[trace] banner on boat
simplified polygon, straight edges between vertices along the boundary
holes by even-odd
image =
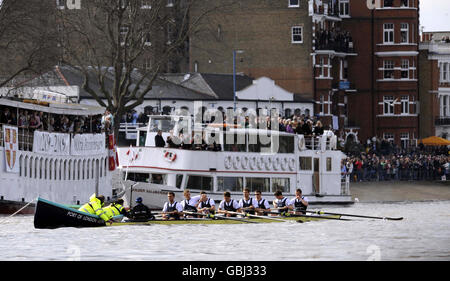
[[[53,133],[38,131],[34,131],[33,152],[38,153],[45,154],[62,156],[66,156],[70,155],[70,135],[62,133]]]
[[[71,144],[71,155],[76,155],[80,156],[100,154],[104,152],[105,146],[105,141],[106,142],[104,134],[77,134],[72,137]]]
[[[15,173],[19,173],[20,169],[18,158],[19,149],[18,144],[18,128],[4,125],[3,127],[4,143],[6,170],[6,172]]]

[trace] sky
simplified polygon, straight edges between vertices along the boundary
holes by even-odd
[[[450,0],[420,0],[420,25],[424,27],[423,31],[450,31]]]

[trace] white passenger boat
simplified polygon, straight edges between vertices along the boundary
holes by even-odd
[[[36,130],[24,127],[20,127],[16,124],[0,124],[0,213],[10,214],[21,208],[30,205],[21,213],[34,213],[34,204],[27,204],[39,197],[63,204],[71,204],[75,205],[85,202],[94,192],[112,198],[111,180],[112,176],[109,166],[109,150],[106,146],[105,133],[90,133],[76,134],[45,131],[41,129]],[[88,120],[92,118],[98,118],[104,113],[105,109],[101,107],[96,107],[72,103],[46,102],[35,100],[28,100],[0,98],[1,115],[7,110],[13,113],[18,119],[21,112],[42,112],[44,116],[52,116],[55,120],[63,116],[70,116],[74,118],[83,116]]]
[[[176,116],[150,116],[149,125],[139,130],[137,137],[137,146],[117,148],[123,189],[114,191],[117,193],[124,192],[127,203],[131,206],[137,197],[142,197],[145,204],[152,208],[161,208],[167,200],[167,192],[173,191],[178,201],[183,200],[183,191],[188,188],[193,196],[205,190],[210,197],[217,201],[222,200],[224,191],[230,191],[234,199],[242,198],[242,189],[260,190],[265,198],[272,201],[274,191],[281,190],[285,196],[294,197],[296,189],[300,188],[311,203],[330,204],[328,203],[347,204],[352,203],[349,187],[349,177],[341,177],[341,161],[347,156],[336,148],[336,136],[326,131],[324,135],[319,137],[310,137],[269,130],[234,128],[220,129],[209,126],[201,130],[206,139],[213,137],[218,138],[220,145],[219,151],[171,148],[155,146],[155,137],[157,129],[162,130],[164,140],[182,124],[191,128],[190,117]],[[237,139],[241,140],[240,144],[236,144]]]

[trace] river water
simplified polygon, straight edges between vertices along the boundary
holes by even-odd
[[[351,221],[326,221],[302,223],[288,222],[264,224],[216,225],[175,225],[127,226],[83,229],[67,228],[52,230],[33,229],[33,216],[0,217],[0,260],[114,260],[120,252],[120,260],[195,261],[223,261],[338,260],[430,260],[434,261],[450,260],[450,201],[430,201],[423,202],[357,203],[348,207],[338,207],[328,206],[321,209],[333,212],[378,216],[405,217],[402,221],[363,219],[356,218]]]

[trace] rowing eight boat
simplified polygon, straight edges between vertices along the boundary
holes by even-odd
[[[240,224],[252,222],[253,223],[266,223],[281,222],[281,220],[274,220],[274,218],[279,218],[285,220],[296,222],[318,221],[319,220],[330,219],[339,220],[340,216],[306,215],[284,217],[250,218],[237,218],[229,219],[217,216],[213,218],[188,218],[177,220],[160,220],[160,219],[143,222],[136,222],[130,221],[107,223],[96,215],[88,214],[61,204],[55,203],[38,197],[35,211],[34,224],[35,228],[47,228],[52,229],[62,227],[92,227],[113,226],[136,225],[152,225],[156,224],[163,225],[192,224]]]

